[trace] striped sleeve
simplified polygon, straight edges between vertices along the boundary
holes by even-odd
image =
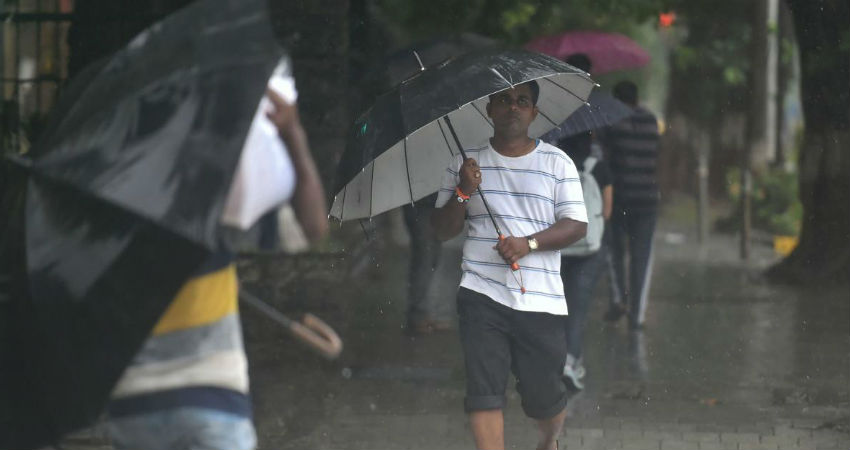
[[[586,223],[588,221],[583,196],[579,175],[575,165],[570,161],[560,158],[556,158],[554,165],[554,173],[557,181],[554,188],[555,210],[555,216],[557,220],[567,218]]]
[[[435,208],[442,208],[454,195],[455,188],[459,183],[459,170],[462,163],[462,158],[459,154],[446,169],[443,174],[441,185],[435,204]]]

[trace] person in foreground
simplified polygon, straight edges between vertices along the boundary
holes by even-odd
[[[212,255],[181,288],[114,389],[109,403],[107,429],[114,448],[120,450],[249,450],[256,448],[256,435],[252,420],[247,361],[243,345],[238,306],[238,283],[233,254],[223,250]],[[293,168],[292,177],[270,181],[288,185],[294,210],[308,240],[314,242],[324,236],[328,230],[323,188],[300,121],[296,105],[269,89],[267,94],[273,109],[258,112],[256,120],[268,120],[277,128],[279,137],[285,144],[288,158]]]
[[[502,411],[506,403],[505,393],[510,371],[515,374],[524,413],[537,421],[540,434],[537,450],[557,449],[556,440],[565,419],[568,393],[561,376],[566,354],[564,320],[567,310],[559,269],[561,249],[585,236],[587,219],[577,170],[571,160],[554,146],[528,138],[528,128],[538,113],[536,105],[540,87],[533,81],[491,95],[486,111],[493,123],[495,133],[486,147],[467,150],[468,159],[457,158],[446,170],[431,221],[439,240],[448,240],[461,232],[466,220],[470,225],[464,244],[462,267],[463,275],[457,295],[460,335],[466,366],[466,408],[477,449],[485,450],[504,449],[504,424]],[[485,193],[491,210],[506,237],[500,241],[477,190]],[[512,262],[521,265],[520,274],[510,271]]]

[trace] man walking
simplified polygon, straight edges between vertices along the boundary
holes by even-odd
[[[496,450],[504,448],[503,410],[509,371],[515,374],[524,412],[536,421],[540,432],[538,450],[554,449],[565,417],[568,394],[561,375],[566,355],[564,320],[567,310],[560,274],[560,250],[585,236],[587,218],[577,170],[570,159],[556,147],[528,138],[528,128],[537,115],[538,84],[532,81],[491,95],[486,111],[493,123],[494,134],[487,146],[467,151],[469,159],[457,158],[446,171],[432,217],[432,224],[439,239],[446,240],[459,234],[468,220],[469,228],[463,251],[463,275],[457,297],[461,343],[463,348],[467,379],[465,404],[477,449]],[[500,241],[477,188],[485,194],[493,216],[507,236]],[[517,261],[522,268],[513,273],[509,266]]]
[[[659,196],[656,171],[659,140],[657,120],[653,114],[638,104],[638,88],[633,82],[623,81],[614,86],[614,96],[634,109],[636,113],[605,131],[603,141],[612,174],[614,189],[611,223],[611,249],[614,271],[611,305],[605,316],[605,320],[616,321],[627,311],[631,330],[643,329],[652,269],[652,242],[656,223]],[[626,256],[629,260],[628,284],[626,284],[625,263]]]

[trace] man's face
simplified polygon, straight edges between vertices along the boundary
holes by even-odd
[[[493,120],[495,129],[504,134],[511,135],[527,134],[528,127],[537,116],[538,111],[533,102],[531,88],[527,85],[520,85],[514,88],[505,90],[492,95],[487,106],[488,116]]]

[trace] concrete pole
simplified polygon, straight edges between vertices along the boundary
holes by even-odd
[[[698,235],[700,244],[704,244],[708,241],[710,217],[709,216],[709,195],[708,188],[710,148],[710,139],[707,132],[701,131],[696,140],[697,153],[698,199]]]
[[[754,19],[752,49],[751,104],[748,126],[748,142],[743,156],[741,169],[742,205],[741,258],[747,260],[750,252],[751,218],[752,172],[760,173],[767,169],[768,165],[776,156],[776,139],[778,75],[778,61],[779,55],[778,34],[779,0],[757,0]]]

